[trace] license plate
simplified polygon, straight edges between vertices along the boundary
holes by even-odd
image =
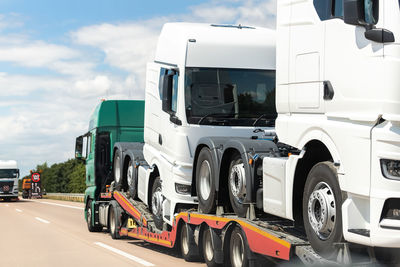
[[[8,185],[4,186],[3,187],[3,192],[8,192],[10,189]]]

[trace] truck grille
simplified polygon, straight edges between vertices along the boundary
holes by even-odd
[[[13,181],[0,181],[0,192],[3,193],[7,193],[12,192],[14,183]]]

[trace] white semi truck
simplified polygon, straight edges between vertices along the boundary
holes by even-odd
[[[4,201],[13,200],[18,200],[18,186],[19,170],[17,164],[17,162],[13,160],[9,160],[5,161],[0,161],[0,199],[3,199]]]
[[[167,24],[161,34],[155,62],[148,65],[146,89],[144,147],[131,149],[125,144],[115,144],[114,176],[117,190],[109,195],[113,199],[112,214],[123,214],[127,216],[110,216],[112,236],[125,235],[172,247],[178,237],[183,245],[201,247],[207,264],[222,263],[220,251],[230,254],[230,264],[241,267],[253,252],[286,259],[281,248],[274,252],[258,250],[261,240],[256,240],[251,231],[276,237],[289,243],[289,255],[296,254],[302,259],[314,254],[302,253],[306,240],[290,231],[304,231],[308,241],[318,254],[330,259],[343,259],[343,251],[349,251],[348,243],[362,245],[371,257],[393,262],[400,245],[400,117],[398,89],[400,85],[400,12],[399,1],[367,0],[279,0],[277,14],[276,71],[276,94],[265,78],[274,73],[275,45],[272,33],[257,36],[259,29],[239,26],[231,27]],[[276,244],[265,243],[266,249],[277,249],[279,240],[271,238]],[[129,201],[123,191],[136,192],[131,196],[142,201]],[[278,115],[274,131],[275,102]],[[143,203],[152,213],[151,220],[146,212]],[[197,204],[199,213],[190,211]],[[244,73],[237,76],[232,73],[238,70]],[[253,229],[249,225],[255,224],[261,228]],[[277,225],[278,232],[270,232]],[[128,191],[127,184],[135,189]],[[156,228],[149,227],[153,221]],[[130,222],[133,217],[137,225]],[[225,36],[230,31],[235,34]]]

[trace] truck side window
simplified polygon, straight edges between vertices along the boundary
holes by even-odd
[[[375,0],[365,0],[364,4],[365,14],[365,22],[369,24],[375,25],[378,21],[378,11],[379,1]]]
[[[331,0],[314,0],[313,2],[317,13],[321,21],[327,20],[331,18],[332,13],[330,3],[331,5]]]

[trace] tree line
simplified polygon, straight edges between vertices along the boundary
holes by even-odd
[[[49,193],[84,193],[86,188],[85,181],[85,166],[83,162],[75,159],[71,159],[61,163],[56,163],[50,166],[46,162],[40,165],[37,165],[35,170],[31,171],[37,172],[41,172],[41,177],[42,189],[44,189]],[[22,178],[30,178],[30,174]]]

